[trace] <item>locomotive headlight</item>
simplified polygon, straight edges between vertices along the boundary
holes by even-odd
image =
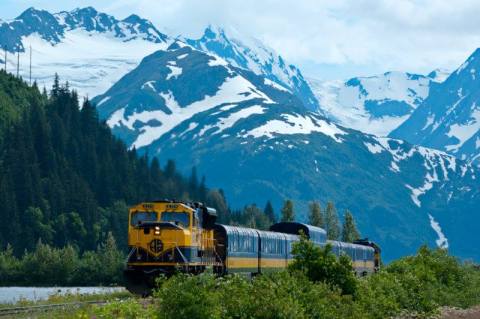
[[[154,234],[156,235],[160,235],[160,227],[159,226],[155,226]]]

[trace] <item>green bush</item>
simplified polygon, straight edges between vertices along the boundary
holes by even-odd
[[[209,275],[191,276],[180,274],[163,283],[154,295],[158,299],[159,307],[159,318],[176,318],[180,319],[185,318],[222,318],[221,303],[220,293],[217,288],[217,283],[214,277]]]
[[[0,253],[0,285],[19,285],[52,286],[91,285],[95,286],[102,285],[121,284],[123,280],[122,270],[124,266],[124,255],[117,247],[113,235],[109,233],[104,243],[99,246],[96,251],[89,251],[79,254],[78,250],[72,246],[67,246],[63,248],[55,248],[39,241],[34,250],[30,252],[26,251],[22,258],[16,258],[10,246],[4,251]]]
[[[404,308],[422,312],[432,312],[438,306],[446,306],[467,307],[480,303],[480,274],[474,267],[461,263],[457,258],[450,256],[446,250],[440,249],[432,250],[423,245],[415,256],[406,257],[393,262],[384,269],[384,271],[397,276],[400,286],[407,291],[408,296],[401,304]]]
[[[293,243],[292,253],[294,257],[294,261],[289,266],[290,271],[303,273],[311,280],[315,282],[323,282],[335,287],[340,288],[343,294],[355,295],[358,283],[357,279],[354,274],[350,258],[344,255],[337,258],[332,252],[332,247],[328,244],[323,248],[316,246],[303,235],[302,235],[299,242]]]
[[[126,319],[149,319],[158,318],[157,314],[153,306],[146,303],[144,304],[134,299],[123,301],[115,301],[103,306],[96,306],[90,311],[83,311],[76,316],[82,318],[115,319],[119,318]]]

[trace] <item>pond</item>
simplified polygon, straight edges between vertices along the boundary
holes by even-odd
[[[0,304],[10,303],[14,303],[20,300],[24,300],[35,301],[48,299],[49,296],[56,294],[60,295],[73,294],[97,294],[118,292],[125,291],[125,289],[121,287],[0,287]]]

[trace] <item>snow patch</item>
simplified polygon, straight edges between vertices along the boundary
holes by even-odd
[[[211,54],[212,59],[211,59],[208,61],[208,65],[212,67],[217,66],[228,66],[228,62],[221,58],[215,55]]]
[[[422,131],[429,127],[430,126],[434,123],[435,117],[434,115],[430,114],[427,118],[425,126],[421,129]]]
[[[179,135],[179,137],[180,137],[193,130],[197,127],[198,127],[199,124],[194,122],[191,122],[186,130]]]
[[[470,119],[469,118],[468,122],[462,125],[457,124],[451,125],[447,136],[457,138],[459,142],[455,144],[448,145],[444,146],[447,151],[452,152],[458,151],[461,146],[475,134],[480,130],[480,110],[477,105],[473,105],[472,108],[475,108]]]
[[[146,87],[150,88],[152,91],[157,92],[154,86],[152,85],[156,82],[154,81],[148,81],[144,83],[141,87],[142,90],[146,89]]]
[[[97,104],[97,107],[100,106],[109,100],[110,100],[111,97],[109,96],[102,98],[101,101],[100,100]]]
[[[407,73],[399,72],[388,72],[377,76],[353,78],[347,82],[337,80],[333,81],[321,81],[313,79],[309,79],[311,87],[321,106],[321,111],[341,125],[379,136],[386,136],[406,120],[413,111],[428,95],[432,79],[424,75],[413,76]],[[387,102],[403,102],[412,108],[403,114],[375,116],[365,107],[368,101],[377,103],[380,107]]]
[[[122,122],[123,118],[124,120],[125,107],[115,111],[106,122],[107,124],[110,128],[114,128],[116,126],[120,126]]]
[[[165,42],[155,43],[136,37],[128,41],[124,38],[117,38],[113,32],[100,33],[96,32],[88,32],[84,29],[66,30],[60,43],[53,45],[49,42],[42,39],[38,32],[22,38],[22,42],[25,48],[31,46],[33,50],[32,79],[37,81],[39,87],[45,87],[50,88],[53,83],[54,76],[57,72],[62,82],[68,81],[71,87],[78,91],[80,97],[93,97],[104,93],[127,73],[136,68],[144,57],[158,50],[165,50],[169,44]],[[28,63],[20,63],[20,75],[24,78],[29,78],[29,68]],[[16,57],[9,55],[7,67],[11,70],[16,69]],[[20,54],[20,61],[29,61],[29,50]]]
[[[324,120],[314,118],[310,116],[306,116],[291,114],[282,114],[281,116],[284,120],[272,120],[268,121],[263,125],[251,130],[243,135],[244,138],[251,136],[257,138],[264,136],[268,138],[273,138],[275,134],[285,135],[298,134],[310,134],[313,132],[318,132],[328,136],[335,140],[336,142],[340,143],[343,141],[336,135],[343,135],[348,133],[343,131],[337,126]]]
[[[175,78],[181,75],[182,73],[182,68],[179,67],[170,62],[166,65],[170,70],[171,72],[167,75],[166,80],[170,80],[171,78]]]
[[[432,215],[428,214],[430,222],[430,224],[432,228],[435,232],[437,234],[438,238],[436,241],[437,247],[447,249],[449,246],[448,240],[444,234],[439,224],[434,218]]]
[[[291,92],[289,90],[275,82],[267,78],[264,78],[264,84],[267,85],[271,86],[279,90],[287,92]]]
[[[206,95],[203,99],[181,108],[170,91],[166,93],[162,92],[158,94],[165,100],[165,106],[171,111],[167,114],[163,110],[147,111],[132,114],[127,118],[123,118],[124,114],[117,111],[110,118],[108,123],[115,125],[123,124],[129,129],[134,130],[133,125],[136,121],[147,123],[151,120],[155,120],[163,124],[160,126],[152,126],[146,125],[139,129],[139,134],[131,147],[136,147],[137,149],[150,144],[181,123],[198,113],[206,111],[216,107],[227,101],[234,104],[253,99],[263,99],[265,103],[275,103],[261,92],[257,91],[253,84],[241,76],[234,76],[236,77],[226,78],[225,82],[221,85],[215,95],[211,96]],[[250,95],[245,96],[244,92],[250,92]]]
[[[364,144],[372,154],[375,154],[380,153],[384,150],[382,146],[378,144],[373,144],[366,142],[364,142]]]
[[[218,124],[217,123],[218,130],[213,134],[218,134],[226,129],[231,127],[235,125],[235,123],[242,119],[243,119],[255,114],[263,114],[265,109],[265,108],[259,105],[255,105],[250,107],[242,109],[236,112],[232,113],[226,118],[220,118],[220,120]]]

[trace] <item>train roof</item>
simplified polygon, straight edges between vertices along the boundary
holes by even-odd
[[[327,240],[327,244],[331,244],[333,246],[338,246],[344,248],[351,248],[365,250],[374,250],[374,248],[369,246],[352,243],[343,242],[341,241]]]
[[[219,224],[215,224],[214,229],[218,231],[222,231],[228,234],[236,233],[241,234],[252,235],[257,236],[257,230],[255,229],[242,227],[225,225]]]
[[[272,225],[270,228],[271,231],[297,235],[302,231],[311,241],[319,243],[325,243],[327,235],[325,230],[319,227],[314,226],[302,223],[294,222],[282,222]]]

